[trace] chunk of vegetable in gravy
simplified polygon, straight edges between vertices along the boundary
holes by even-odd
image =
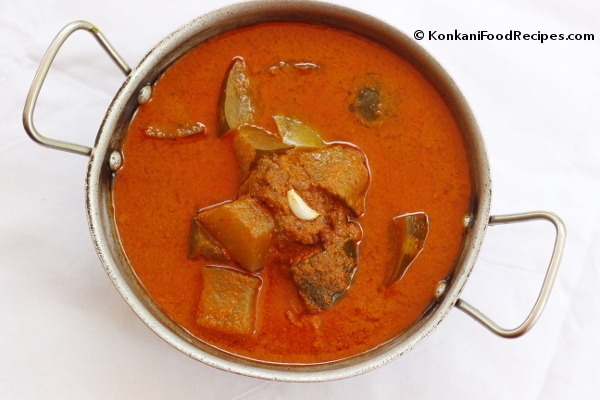
[[[198,220],[194,219],[192,222],[192,226],[190,234],[189,253],[189,259],[195,259],[199,257],[203,257],[208,260],[220,262],[225,262],[231,260],[224,249],[215,242],[202,226]]]
[[[427,214],[422,212],[403,215],[393,218],[391,222],[391,233],[390,238],[394,244],[397,244],[396,249],[396,256],[393,262],[393,271],[388,284],[392,284],[401,279],[405,274],[410,266],[424,248],[429,228],[429,222]]]
[[[377,120],[381,115],[380,109],[381,107],[380,99],[378,91],[374,88],[370,87],[362,87],[358,93],[355,102],[351,106],[351,111],[357,112],[364,121],[373,122]]]
[[[317,149],[325,146],[325,143],[317,132],[300,121],[283,116],[273,116],[274,119],[277,125],[279,134],[285,144],[292,145],[300,149]]]
[[[377,127],[381,125],[392,111],[392,106],[389,92],[390,88],[384,83],[385,79],[378,74],[370,72],[362,76],[359,76],[354,83],[353,92],[353,98],[348,108],[358,119],[363,124],[370,127]],[[396,99],[397,102],[403,99]]]
[[[280,138],[264,130],[254,126],[244,125],[236,129],[233,140],[233,145],[236,156],[242,172],[242,179],[247,179],[251,169],[255,167],[256,163],[261,157],[273,154],[280,154],[294,147],[288,144],[284,144]]]
[[[344,247],[345,243],[341,242],[321,253],[299,264],[292,267],[292,273],[295,281],[299,288],[300,293],[306,304],[309,312],[323,311],[332,306],[339,296],[346,292],[350,286],[352,276],[357,266],[357,259],[350,256]],[[349,240],[349,243],[355,243]]]
[[[274,222],[271,215],[259,201],[249,198],[223,204],[200,212],[195,218],[210,235],[217,240],[240,265],[249,271],[256,271],[263,268],[267,262],[274,229]]]
[[[300,155],[300,159],[311,179],[315,181],[317,186],[328,191],[338,198],[350,208],[356,216],[361,216],[365,211],[365,205],[364,201],[369,183],[369,174],[367,169],[363,167],[365,162],[361,152],[353,148],[344,146],[331,146],[316,151],[304,153]]]
[[[220,97],[218,110],[219,122],[219,135],[222,135],[231,129],[235,129],[245,124],[249,124],[253,122],[255,112],[249,92],[249,81],[246,75],[246,64],[242,58],[236,58],[231,65],[223,85],[223,90]]]
[[[123,148],[124,164],[113,180],[114,213],[119,237],[133,271],[150,298],[172,321],[203,342],[231,354],[267,362],[309,364],[345,359],[370,351],[407,330],[436,302],[436,287],[441,280],[451,282],[453,269],[463,250],[464,217],[472,214],[472,186],[468,152],[452,110],[437,89],[408,61],[371,42],[339,30],[293,22],[260,24],[220,35],[201,44],[168,67],[153,84],[151,100],[140,105],[131,122]],[[426,244],[401,279],[388,285],[403,244],[389,230],[395,216],[424,212],[430,218]],[[150,128],[161,130],[201,122],[206,128],[203,134],[165,139],[147,134]],[[291,189],[319,216],[305,221],[294,214],[287,199]],[[239,132],[261,131],[244,137]]]
[[[247,335],[253,333],[255,326],[255,315],[256,299],[260,285],[260,280],[256,277],[246,275],[230,269],[213,267],[204,267],[202,272],[204,285],[198,308],[198,316],[197,320],[199,325],[225,333],[239,335]]]

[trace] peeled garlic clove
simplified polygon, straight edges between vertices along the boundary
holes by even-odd
[[[296,193],[294,189],[292,189],[287,192],[287,196],[288,202],[293,213],[300,219],[307,220],[311,220],[315,218],[320,215],[320,214],[315,211],[308,206],[300,196]]]

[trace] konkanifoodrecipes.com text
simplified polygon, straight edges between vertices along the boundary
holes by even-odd
[[[413,35],[416,40],[421,40],[425,39],[431,41],[536,41],[542,43],[550,41],[591,41],[595,40],[595,35],[591,33],[545,33],[540,31],[534,32],[526,32],[519,30],[512,30],[502,33],[496,33],[482,30],[472,33],[465,33],[456,29],[452,32],[443,32],[435,30],[424,31],[422,30],[415,30]]]

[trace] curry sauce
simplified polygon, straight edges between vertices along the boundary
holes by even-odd
[[[373,43],[344,32],[324,27],[295,23],[270,23],[236,30],[209,40],[175,62],[155,83],[150,101],[140,106],[132,121],[123,148],[124,166],[115,176],[113,195],[116,222],[123,247],[132,268],[149,295],[170,318],[199,339],[226,352],[257,360],[284,363],[319,363],[351,357],[374,348],[409,328],[435,300],[436,285],[449,276],[462,249],[465,220],[471,213],[471,174],[465,145],[458,126],[442,96],[413,65]],[[325,142],[347,144],[360,149],[368,159],[370,179],[363,215],[352,217],[362,228],[357,267],[348,290],[332,306],[323,311],[307,310],[289,265],[271,261],[259,271],[248,273],[257,294],[254,326],[251,334],[227,333],[198,324],[199,303],[205,302],[203,270],[215,264],[202,257],[188,259],[188,237],[197,211],[235,199],[244,180],[235,152],[233,135],[219,135],[222,123],[217,109],[226,72],[237,57],[244,58],[252,85],[251,97],[255,100],[254,124],[272,132],[277,132],[276,115],[301,120],[319,133]],[[430,220],[426,245],[401,280],[388,285],[399,246],[390,224],[396,216],[424,211]],[[161,134],[171,129],[186,134],[172,136]],[[211,269],[211,279],[220,274]]]

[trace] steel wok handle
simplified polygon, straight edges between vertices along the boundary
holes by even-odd
[[[509,338],[515,338],[524,334],[532,328],[540,316],[546,304],[552,289],[562,256],[565,243],[566,233],[566,229],[562,220],[554,213],[542,211],[496,216],[490,216],[489,225],[494,225],[542,219],[546,220],[552,223],[556,229],[556,237],[553,252],[548,269],[545,276],[540,293],[529,315],[521,325],[513,329],[506,329],[501,327],[473,306],[461,299],[456,302],[455,306],[470,316],[489,330],[494,333],[502,337]]]
[[[58,51],[69,36],[76,31],[82,29],[89,31],[124,73],[125,75],[129,75],[131,69],[106,38],[94,25],[86,21],[74,21],[64,27],[57,35],[46,52],[44,56],[32,83],[29,93],[27,97],[23,114],[23,121],[24,127],[31,139],[41,145],[51,148],[65,151],[87,156],[91,156],[92,148],[85,146],[48,138],[40,134],[35,128],[33,121],[33,114],[41,88],[54,59]]]

